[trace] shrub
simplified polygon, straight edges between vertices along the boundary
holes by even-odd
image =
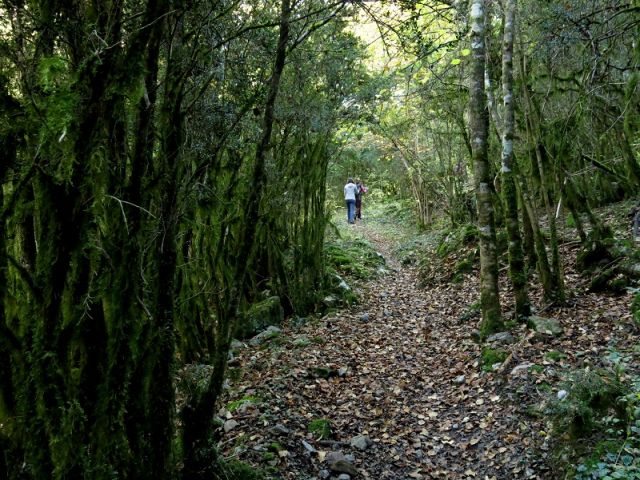
[[[552,415],[555,438],[560,441],[556,447],[558,458],[562,458],[563,466],[567,473],[564,478],[572,478],[577,480],[606,479],[640,479],[640,377],[635,376],[633,382],[623,383],[620,379],[627,360],[616,352],[612,352],[606,359],[612,365],[611,369],[594,371],[586,370],[574,373],[565,384],[568,393],[561,399],[555,396],[546,412]]]
[[[591,434],[595,428],[597,420],[613,412],[623,416],[625,411],[617,401],[625,395],[625,389],[615,373],[603,370],[583,370],[573,374],[569,382],[565,385],[566,397],[560,399],[556,398],[550,405],[550,412],[554,420],[555,429],[559,433],[568,433],[571,439],[576,439]]]

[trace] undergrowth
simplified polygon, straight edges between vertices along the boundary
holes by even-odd
[[[564,470],[566,479],[583,480],[640,479],[640,375],[624,375],[631,358],[612,351],[604,360],[609,364],[609,368],[580,370],[571,373],[561,385],[561,389],[548,402],[546,413],[550,415],[558,470]]]

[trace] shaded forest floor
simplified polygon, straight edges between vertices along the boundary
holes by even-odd
[[[282,332],[259,344],[237,344],[225,406],[218,414],[227,422],[221,427],[223,453],[269,471],[275,479],[350,478],[393,479],[485,479],[563,478],[557,467],[548,419],[539,407],[556,395],[573,370],[591,365],[597,367],[612,350],[628,356],[638,365],[637,332],[630,315],[631,295],[593,294],[586,290],[587,281],[573,271],[574,246],[564,246],[568,305],[539,314],[559,320],[565,331],[560,337],[539,338],[523,325],[512,325],[511,338],[490,346],[503,355],[493,361],[469,335],[479,321],[471,306],[479,298],[476,272],[468,272],[459,283],[435,282],[422,288],[416,267],[402,265],[393,254],[397,243],[381,223],[369,220],[348,229],[350,235],[366,237],[387,260],[387,272],[355,286],[361,303],[314,320],[290,320],[283,325]]]

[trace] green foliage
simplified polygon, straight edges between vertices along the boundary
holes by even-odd
[[[273,461],[276,457],[276,456],[273,452],[267,451],[262,453],[261,457],[263,461],[268,462]]]
[[[455,283],[459,283],[463,281],[464,277],[464,274],[470,273],[474,270],[475,266],[475,255],[472,251],[468,256],[457,261],[453,267],[451,281]]]
[[[308,430],[316,439],[321,440],[326,440],[331,438],[332,434],[331,422],[327,419],[317,419],[310,422],[308,426]]]
[[[635,382],[625,388],[622,395],[618,397],[616,406],[617,414],[599,418],[596,425],[602,433],[596,445],[586,453],[584,457],[574,468],[574,480],[609,479],[623,479],[627,480],[640,479],[640,377],[635,377]]]
[[[625,387],[619,380],[614,372],[603,370],[583,370],[573,374],[565,389],[568,393],[564,399],[556,399],[550,406],[551,413],[555,420],[555,428],[560,432],[568,432],[571,438],[578,438],[592,433],[597,421],[611,412],[624,415],[625,410],[618,401],[625,393]]]
[[[208,388],[213,368],[211,365],[203,364],[187,364],[177,373],[176,387],[180,395],[186,396],[188,398],[201,395]]]
[[[608,369],[578,371],[570,375],[565,386],[567,394],[562,398],[555,396],[550,402],[546,412],[552,415],[555,435],[559,442],[556,448],[558,457],[572,463],[565,467],[570,474],[566,477],[580,480],[603,479],[640,479],[640,377],[636,375],[631,377],[631,381],[623,382],[621,379],[632,358],[612,350],[603,361],[611,365]]]
[[[477,248],[477,228],[473,225],[466,224],[458,227],[429,232],[425,237],[424,243],[426,247],[420,256],[419,267],[419,274],[424,284],[448,282],[459,282],[464,279],[464,275],[471,272],[476,268],[479,252]]]

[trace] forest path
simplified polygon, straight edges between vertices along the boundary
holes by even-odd
[[[281,335],[265,344],[242,347],[233,363],[241,364],[242,377],[232,385],[223,416],[229,419],[222,443],[225,453],[263,468],[271,466],[275,478],[300,479],[339,478],[340,472],[356,468],[351,478],[390,479],[493,479],[556,478],[542,458],[548,454],[543,420],[526,415],[527,407],[538,404],[560,377],[559,370],[568,366],[562,361],[556,364],[545,356],[549,351],[565,351],[564,359],[582,361],[584,351],[596,353],[606,347],[611,322],[601,322],[602,332],[572,329],[565,339],[535,341],[524,326],[516,327],[511,345],[502,346],[510,355],[504,367],[486,373],[480,364],[480,348],[469,336],[477,320],[464,315],[478,296],[476,274],[465,276],[464,282],[420,288],[415,269],[402,266],[392,257],[392,242],[379,233],[374,223],[350,227],[370,241],[386,257],[390,272],[359,286],[361,305],[311,322],[287,322]],[[309,424],[318,419],[330,420],[332,435],[329,441],[309,432]],[[593,328],[594,317],[570,307],[563,314],[578,319]],[[366,436],[372,444],[355,446],[357,436]],[[606,313],[619,299],[602,308]],[[344,463],[334,463],[345,455]]]
[[[364,302],[358,307],[325,317],[318,323],[285,325],[282,336],[271,343],[241,349],[238,361],[244,363],[244,375],[230,400],[258,398],[256,402],[246,402],[226,416],[233,419],[223,441],[227,454],[238,454],[241,459],[257,465],[271,464],[286,479],[327,478],[336,451],[345,454],[361,478],[383,479],[438,478],[535,478],[527,444],[535,434],[526,423],[519,426],[515,411],[520,402],[508,399],[498,391],[502,381],[484,373],[478,365],[479,347],[469,339],[469,323],[457,321],[471,297],[476,298],[476,285],[445,286],[428,290],[420,289],[414,269],[401,266],[392,256],[392,244],[367,223],[351,227],[373,243],[386,259],[390,272],[358,287]],[[333,433],[331,441],[318,441],[308,430],[309,423],[319,419],[329,419]],[[368,437],[374,443],[362,451],[349,442],[359,434]],[[332,478],[338,478],[339,472],[331,472]]]

